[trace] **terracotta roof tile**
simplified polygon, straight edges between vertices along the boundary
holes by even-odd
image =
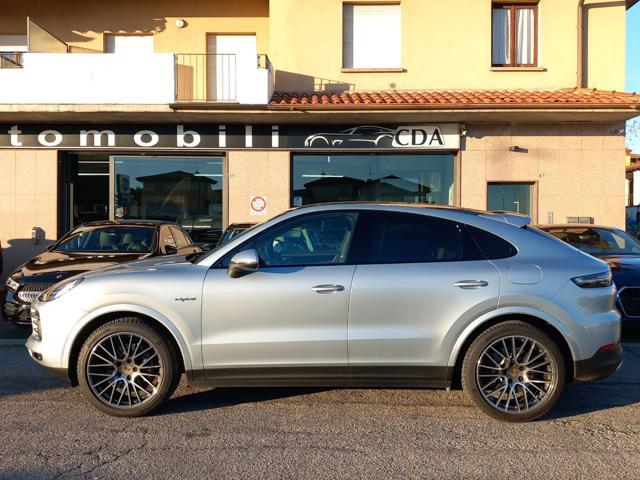
[[[599,105],[604,106],[640,106],[640,94],[592,89],[567,88],[555,90],[436,90],[414,91],[381,91],[328,93],[324,92],[310,93],[298,93],[276,92],[270,101],[270,105],[332,105],[338,107],[352,105],[442,105],[448,108],[461,108],[470,106],[489,107],[498,105],[533,106],[556,106],[565,105],[578,106],[582,105],[587,106]]]

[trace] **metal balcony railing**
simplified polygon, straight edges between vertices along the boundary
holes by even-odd
[[[243,95],[243,90],[251,86],[251,79],[258,70],[268,70],[271,75],[272,69],[271,62],[266,54],[259,54],[256,59],[249,58],[234,54],[188,54],[175,54],[175,81],[176,89],[175,96],[176,102],[237,102]]]
[[[0,52],[0,69],[19,68],[23,68],[23,52]]]

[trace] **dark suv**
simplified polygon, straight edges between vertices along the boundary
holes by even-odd
[[[174,223],[149,220],[119,220],[86,223],[69,232],[57,242],[47,247],[46,251],[25,263],[17,269],[7,278],[5,291],[2,301],[2,310],[5,320],[20,325],[31,325],[29,310],[31,302],[52,285],[76,274],[112,265],[155,256],[196,253],[201,251],[201,247],[196,246],[183,228]]]

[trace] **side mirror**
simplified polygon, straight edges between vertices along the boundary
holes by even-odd
[[[166,245],[165,248],[165,255],[173,255],[178,253],[178,249],[174,246],[170,245]]]
[[[239,252],[232,257],[228,270],[229,277],[236,278],[257,271],[259,267],[259,259],[256,250],[250,249]]]

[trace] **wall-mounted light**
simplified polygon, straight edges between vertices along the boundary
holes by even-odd
[[[175,24],[177,28],[183,28],[187,26],[187,22],[183,19],[176,19]]]
[[[616,134],[621,135],[625,133],[625,129],[624,128],[621,128],[613,130],[613,133]]]
[[[519,147],[521,146],[513,145],[515,146],[511,146],[507,149],[511,152],[523,153],[527,153],[528,151],[528,149],[524,147]]]

